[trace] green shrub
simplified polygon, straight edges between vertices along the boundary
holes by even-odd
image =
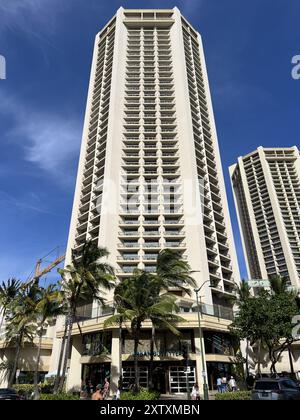
[[[34,390],[34,385],[28,384],[22,384],[16,385],[18,384],[14,385],[13,384],[13,388],[17,391],[19,395],[24,396],[28,396],[32,394]]]
[[[29,397],[34,391],[34,385],[32,384],[17,384],[12,387],[22,396]],[[53,385],[46,383],[42,383],[44,384],[39,385],[39,391],[44,394],[51,394],[53,390]]]
[[[239,392],[235,392],[217,393],[215,399],[218,400],[251,400],[251,392],[249,391],[237,391]]]
[[[79,400],[79,396],[71,394],[65,393],[61,393],[63,394],[41,394],[40,396],[40,400]]]
[[[154,391],[150,391],[146,389],[142,389],[139,391],[140,392],[136,394],[131,391],[127,392],[122,392],[121,395],[121,400],[158,400],[160,396],[160,394]]]

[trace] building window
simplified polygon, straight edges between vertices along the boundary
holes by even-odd
[[[105,354],[111,354],[111,350],[112,334],[111,332],[99,332],[101,333],[92,334],[88,334],[84,336],[83,343],[84,348],[83,351],[83,355],[92,356],[97,356]]]
[[[236,340],[229,334],[214,332],[205,331],[204,334],[205,348],[206,354],[216,354],[223,355],[234,356],[236,352]]]

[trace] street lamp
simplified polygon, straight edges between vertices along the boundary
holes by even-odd
[[[203,342],[203,336],[201,324],[200,315],[201,313],[201,319],[202,317],[202,308],[200,304],[199,303],[199,293],[205,284],[209,283],[211,281],[209,280],[204,282],[200,288],[194,290],[196,294],[197,305],[198,309],[197,311],[198,317],[199,334],[200,342],[200,347],[202,363],[203,386],[204,396],[204,400],[209,400],[209,396],[207,380],[206,375],[206,365],[204,353]]]

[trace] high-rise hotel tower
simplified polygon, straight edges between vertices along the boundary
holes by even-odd
[[[131,275],[137,267],[153,273],[158,254],[162,249],[170,248],[178,251],[196,273],[194,277],[201,290],[207,359],[206,375],[211,385],[218,370],[226,371],[231,368],[233,347],[227,328],[231,318],[230,299],[239,280],[239,272],[230,220],[201,37],[182,16],[177,8],[169,10],[125,10],[121,8],[96,37],[79,167],[66,261],[70,264],[71,248],[81,249],[86,240],[91,240],[110,251],[108,262],[114,266],[119,281]],[[82,307],[81,316],[85,321],[80,326],[85,336],[83,345],[75,325],[68,386],[80,385],[81,379],[91,378],[96,384],[109,372],[112,383],[116,383],[120,370],[118,331],[113,329],[107,346],[109,355],[102,356],[100,342],[108,340],[102,336],[101,327],[110,308],[101,308],[95,303]],[[162,331],[157,333],[156,354],[158,389],[168,392],[184,392],[186,384],[180,351],[181,341]],[[178,301],[187,322],[180,326],[184,339],[189,341],[192,356],[191,381],[202,381],[198,327],[194,291],[191,297],[182,295],[178,292]],[[124,331],[122,345],[124,382],[129,381],[133,374],[131,337]],[[141,356],[141,383],[147,385],[148,366],[147,362],[149,354]],[[141,352],[148,350],[150,332],[149,325],[141,344]],[[112,296],[107,295],[108,301],[112,301]]]
[[[285,148],[265,148],[261,147],[248,155],[239,158],[237,164],[230,168],[233,187],[243,240],[248,269],[249,278],[256,279],[266,279],[278,275],[287,277],[294,288],[300,289],[300,155],[297,147]]]

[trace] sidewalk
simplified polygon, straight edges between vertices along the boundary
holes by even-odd
[[[160,400],[168,400],[187,401],[187,395],[185,394],[163,394],[160,396]],[[218,391],[211,391],[209,394],[209,400],[215,400],[215,396],[217,392]],[[201,400],[203,400],[203,396],[201,396]]]

